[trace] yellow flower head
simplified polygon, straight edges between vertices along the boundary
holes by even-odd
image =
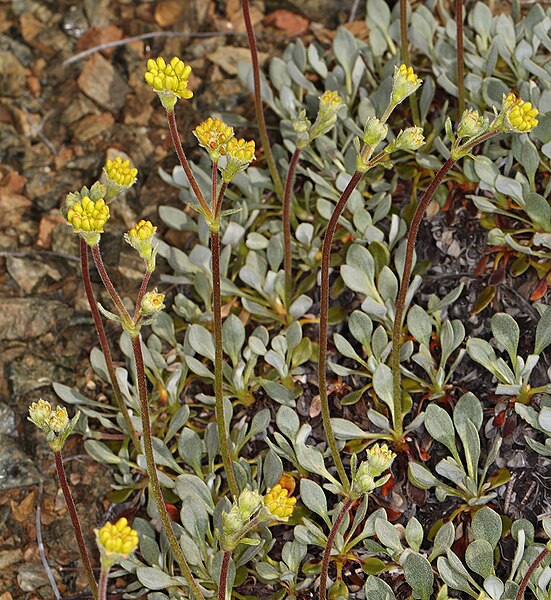
[[[87,195],[78,200],[68,209],[66,217],[69,224],[73,226],[75,233],[102,233],[105,224],[109,218],[109,208],[102,197],[94,202]]]
[[[417,90],[423,82],[414,71],[412,67],[408,67],[403,63],[399,67],[395,67],[391,97],[391,104],[395,106],[397,105]]]
[[[226,152],[227,162],[225,167],[222,172],[222,176],[225,182],[231,181],[237,173],[246,169],[251,162],[255,159],[255,142],[242,139],[231,137],[226,146]]]
[[[164,107],[168,110],[172,110],[175,104],[178,99],[189,99],[193,96],[193,92],[188,89],[188,79],[192,70],[190,66],[185,64],[179,57],[173,57],[168,65],[163,58],[160,57],[155,60],[151,59],[147,62],[147,71],[144,76],[146,82],[157,92]]]
[[[379,446],[379,444],[375,444],[367,450],[366,456],[366,460],[361,463],[358,469],[354,472],[352,486],[352,493],[357,497],[371,492],[382,485],[389,479],[390,475],[377,479],[376,478],[381,476],[391,465],[395,457],[394,453],[390,451],[386,444]]]
[[[101,555],[103,566],[109,567],[115,562],[121,558],[126,558],[132,552],[137,549],[139,540],[137,531],[130,527],[126,518],[122,517],[114,524],[108,522],[96,532],[96,539]]]
[[[506,116],[506,121],[509,129],[518,132],[527,132],[538,126],[538,121],[535,117],[539,114],[538,110],[532,106],[532,104],[517,97],[511,92],[504,99],[502,109]]]
[[[414,151],[420,148],[425,143],[425,139],[423,133],[423,129],[420,127],[409,127],[399,133],[395,140],[388,145],[385,149],[385,152],[390,153],[399,150]]]
[[[318,114],[315,121],[309,130],[308,137],[301,135],[298,130],[299,136],[297,140],[297,147],[302,148],[319,136],[323,135],[330,131],[337,121],[337,115],[343,104],[342,99],[337,92],[327,90],[319,99],[319,107]],[[304,114],[296,122],[299,129],[307,123],[307,121]]]
[[[158,228],[154,226],[150,221],[140,220],[128,233],[124,234],[124,240],[139,253],[141,258],[145,261],[149,272],[153,272],[155,268],[155,260],[158,246],[153,247],[153,238]]]
[[[234,134],[233,128],[227,125],[218,118],[213,119],[210,117],[196,127],[193,133],[198,140],[201,147],[205,148],[208,152],[213,162],[217,162],[221,155],[225,155],[227,144]]]
[[[141,307],[141,314],[144,316],[151,316],[159,312],[165,308],[164,301],[165,295],[157,292],[157,287],[154,290],[145,294],[142,300]]]
[[[106,175],[109,182],[112,182],[118,186],[125,188],[131,187],[136,181],[138,170],[130,166],[130,160],[123,160],[120,156],[112,160],[107,160],[104,169]]]
[[[264,497],[264,503],[272,515],[281,521],[287,521],[293,512],[296,501],[296,497],[289,497],[289,491],[281,486],[280,484],[276,484]]]
[[[336,91],[326,90],[319,100],[319,109],[320,113],[325,113],[336,114],[340,109],[342,107],[343,101],[342,99]]]

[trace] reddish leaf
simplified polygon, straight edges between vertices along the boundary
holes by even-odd
[[[537,301],[544,297],[547,292],[549,285],[545,279],[541,279],[530,296],[530,301]]]
[[[166,508],[168,513],[173,522],[178,522],[180,517],[178,508],[174,505],[169,503],[165,503]]]
[[[493,286],[487,286],[484,290],[478,297],[475,301],[471,309],[470,313],[474,315],[479,313],[487,307],[495,297],[497,289]]]
[[[493,422],[494,427],[498,428],[502,427],[505,421],[506,414],[506,410],[504,410],[500,412],[494,417]]]

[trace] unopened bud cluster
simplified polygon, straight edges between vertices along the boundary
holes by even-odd
[[[48,401],[41,399],[37,402],[33,402],[29,408],[29,415],[28,420],[33,423],[46,434],[46,439],[54,452],[59,452],[62,448],[65,441],[74,428],[79,417],[79,411],[71,421],[69,418],[66,408],[58,406],[54,410]]]
[[[379,444],[375,444],[366,451],[366,460],[360,464],[353,476],[352,488],[351,493],[356,497],[369,493],[386,482],[390,476],[380,477],[382,473],[390,467],[395,457],[394,453],[390,451],[386,444],[379,446]]]
[[[395,67],[391,97],[391,105],[396,106],[413,93],[421,86],[422,81],[416,74],[411,66],[408,68],[405,64],[401,64],[399,67]]]
[[[316,138],[326,133],[332,129],[336,122],[338,113],[343,105],[343,101],[337,92],[328,90],[319,98],[319,107],[317,117],[312,125],[309,121],[304,110],[300,112],[293,122],[294,129],[297,134],[297,139],[296,143],[298,148],[304,148]]]
[[[125,241],[137,251],[142,259],[146,262],[148,271],[153,272],[155,268],[155,258],[157,251],[157,246],[153,247],[153,240],[157,229],[149,220],[140,220],[135,226],[130,229],[128,233],[124,234]]]

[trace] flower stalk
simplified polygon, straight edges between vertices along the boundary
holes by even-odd
[[[98,600],[98,586],[92,568],[88,551],[84,539],[80,522],[64,469],[61,451],[55,451],[54,453],[56,472],[62,491],[70,517],[78,547],[90,588],[94,599]]]
[[[218,600],[226,600],[228,572],[229,565],[232,553],[228,550],[224,550],[221,568],[218,592],[217,596]]]
[[[290,314],[289,310],[292,303],[292,287],[293,283],[292,268],[291,233],[291,198],[296,168],[303,148],[297,147],[292,156],[289,166],[285,187],[283,203],[283,216],[284,256],[285,288],[285,305],[288,323],[290,320]]]
[[[465,97],[464,74],[464,52],[463,29],[463,0],[456,0],[455,7],[456,31],[456,49],[457,71],[458,101],[459,114],[462,115],[465,110]]]
[[[524,600],[524,595],[531,577],[536,569],[550,552],[549,548],[546,546],[536,558],[527,570],[522,580],[520,585],[516,596],[516,600]]]
[[[400,27],[401,49],[402,62],[408,67],[410,67],[409,47],[408,36],[407,11],[408,13],[408,0],[400,0]],[[421,125],[416,93],[411,95],[409,100],[413,123],[417,126]]]
[[[281,201],[284,196],[283,186],[274,160],[267,130],[262,103],[259,60],[256,39],[251,19],[250,12],[249,0],[242,0],[243,14],[247,35],[251,55],[254,89],[254,99],[256,116],[259,130],[259,134],[264,151],[266,162],[278,197]]]
[[[94,294],[90,277],[88,257],[88,246],[83,238],[80,239],[80,254],[82,277],[86,294],[91,311],[102,352],[104,356],[114,396],[118,407],[124,419],[135,448],[139,453],[140,445],[138,435],[134,427],[129,413],[127,408],[118,382],[108,341],[101,317]]]

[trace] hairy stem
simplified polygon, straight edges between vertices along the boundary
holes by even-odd
[[[344,518],[349,511],[353,503],[353,499],[349,497],[344,504],[331,529],[324,552],[322,563],[320,583],[319,594],[319,600],[326,600],[326,593],[328,573],[331,551],[339,528]]]
[[[151,276],[151,272],[147,269],[144,275],[136,301],[134,316],[134,322],[136,322],[140,314],[142,300],[146,293],[149,282]]]
[[[121,317],[129,322],[131,321],[130,317],[119,295],[111,281],[104,264],[98,243],[91,248],[93,257],[97,270],[104,285],[118,311]]]
[[[146,377],[141,345],[140,336],[132,337],[132,345],[136,368],[143,433],[144,450],[148,474],[155,503],[167,538],[176,560],[196,600],[204,600],[204,596],[195,580],[172,528],[171,519],[168,514],[159,481],[153,452],[151,426],[148,403]]]
[[[524,600],[524,594],[528,585],[529,581],[535,570],[549,553],[549,548],[545,547],[530,566],[526,572],[523,578],[516,596],[516,600]]]
[[[393,422],[395,439],[400,440],[403,434],[403,420],[401,394],[400,360],[401,332],[406,297],[409,286],[416,240],[420,224],[428,206],[436,190],[448,172],[456,162],[453,158],[449,158],[444,164],[431,182],[416,209],[408,232],[404,268],[395,307],[395,313],[392,336],[392,347],[391,362],[393,377]]]
[[[60,451],[54,452],[56,470],[58,478],[70,517],[75,535],[80,554],[87,577],[91,592],[94,598],[98,600],[98,587],[93,572],[87,548],[84,539],[79,519],[66,476],[63,464],[63,459]]]
[[[254,87],[254,94],[255,108],[260,137],[269,171],[274,185],[277,196],[281,199],[283,198],[283,188],[272,153],[271,147],[266,126],[262,103],[260,76],[260,71],[257,46],[255,35],[251,20],[250,11],[249,0],[242,0],[243,14],[251,56]]]
[[[107,600],[107,589],[108,577],[109,571],[102,569],[100,574],[99,587],[99,600]]]
[[[464,58],[463,35],[463,0],[456,0],[455,7],[456,31],[456,49],[457,71],[458,101],[459,116],[460,118],[465,109],[465,98],[464,75]]]
[[[228,186],[228,182],[224,181],[223,182],[219,192],[218,197],[216,204],[215,216],[217,216],[220,212],[224,196]]]
[[[223,386],[223,357],[222,334],[221,298],[220,277],[220,254],[219,235],[218,231],[211,230],[212,269],[213,281],[213,321],[215,352],[214,368],[215,372],[215,412],[219,441],[220,451],[231,494],[235,499],[239,493],[228,445],[226,423],[224,411]]]
[[[292,273],[291,231],[291,198],[296,169],[299,159],[301,153],[301,149],[297,147],[291,159],[286,180],[283,203],[283,224],[284,246],[284,261],[285,283],[285,305],[288,322],[290,320],[289,311],[292,301],[292,286],[293,282]]]
[[[329,296],[329,275],[332,244],[338,221],[352,192],[356,187],[363,174],[359,172],[355,172],[342,194],[331,216],[324,236],[322,248],[320,303],[319,346],[318,377],[321,409],[325,433],[341,482],[346,489],[350,488],[349,480],[342,461],[340,457],[331,423],[326,375],[327,363]]]
[[[226,595],[228,574],[228,570],[229,564],[231,557],[231,552],[227,550],[223,552],[223,557],[220,574],[220,577],[217,600],[226,600]]]
[[[411,66],[410,62],[408,40],[407,11],[408,4],[407,0],[400,0],[400,25],[402,61],[407,67]],[[416,94],[414,92],[409,98],[411,113],[412,111],[412,119],[415,126],[421,126],[420,117]]]
[[[91,311],[99,341],[105,360],[114,396],[120,411],[124,419],[135,448],[138,453],[140,449],[139,438],[135,430],[118,383],[111,353],[104,327],[94,295],[89,272],[88,251],[88,246],[85,241],[81,238],[80,247],[80,255],[82,275],[85,291]]]
[[[177,127],[176,119],[174,110],[167,111],[167,118],[172,142],[178,157],[180,163],[186,175],[196,197],[201,207],[207,216],[211,214],[210,209],[200,189],[185,155],[181,142]]]

